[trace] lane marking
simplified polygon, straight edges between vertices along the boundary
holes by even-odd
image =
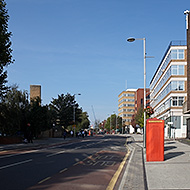
[[[0,170],[11,167],[19,165],[33,161],[31,160],[33,159],[28,159],[30,160],[27,160],[19,162],[12,164],[0,167]]]
[[[24,154],[35,153],[33,152],[37,152],[40,150],[30,150],[32,151],[28,151],[19,153],[12,154],[1,156],[0,155],[0,159],[5,158],[16,156]],[[7,150],[6,152],[8,152]]]
[[[62,173],[68,170],[68,168],[66,168],[62,170],[58,173]]]
[[[50,154],[45,157],[50,157],[60,154],[67,152],[65,150],[63,151],[58,152],[51,154]]]
[[[122,170],[124,166],[126,161],[130,154],[130,151],[127,146],[128,151],[124,158],[119,166],[119,167],[115,173],[106,189],[107,190],[113,190],[116,183]]]
[[[80,162],[80,161],[74,164],[72,165],[74,166],[78,165]]]
[[[40,184],[50,179],[52,177],[48,177],[44,179],[37,183]]]

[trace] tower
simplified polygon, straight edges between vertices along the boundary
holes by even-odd
[[[31,100],[37,98],[35,97],[39,97],[41,100],[41,85],[30,85],[30,103],[31,101]]]

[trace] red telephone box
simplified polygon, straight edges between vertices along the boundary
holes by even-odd
[[[147,119],[146,124],[146,158],[147,162],[150,161],[164,161],[164,120],[160,120],[155,118],[151,119]]]

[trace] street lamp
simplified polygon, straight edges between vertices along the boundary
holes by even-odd
[[[110,135],[111,133],[111,114],[110,116]]]
[[[75,127],[76,129],[75,122],[75,104],[73,107],[73,116],[74,130],[74,137],[75,135]],[[72,95],[74,96],[74,99],[76,95],[82,95],[79,93],[77,94]]]
[[[143,55],[144,59],[144,128],[143,143],[144,147],[146,147],[146,39],[144,38],[129,38],[128,37],[127,42],[134,42],[136,40],[143,40],[143,44],[144,48],[143,46],[144,52],[144,57]]]
[[[112,112],[115,114],[115,120],[116,118],[115,125],[115,133],[116,135],[117,127],[117,115],[115,111]]]

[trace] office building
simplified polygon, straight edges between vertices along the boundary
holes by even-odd
[[[128,126],[132,123],[131,122],[133,116],[135,112],[135,97],[136,89],[127,89],[127,90],[120,93],[118,97],[118,114],[121,118],[122,116],[122,121],[123,125]]]
[[[183,104],[185,100],[186,102],[187,96],[187,47],[185,41],[172,41],[169,45],[150,83],[150,105],[154,110],[154,114],[150,117],[156,117],[156,118],[165,120],[165,136],[173,138],[178,137],[176,138],[186,137],[186,131],[187,129],[186,120],[189,115],[184,115],[183,110]]]

